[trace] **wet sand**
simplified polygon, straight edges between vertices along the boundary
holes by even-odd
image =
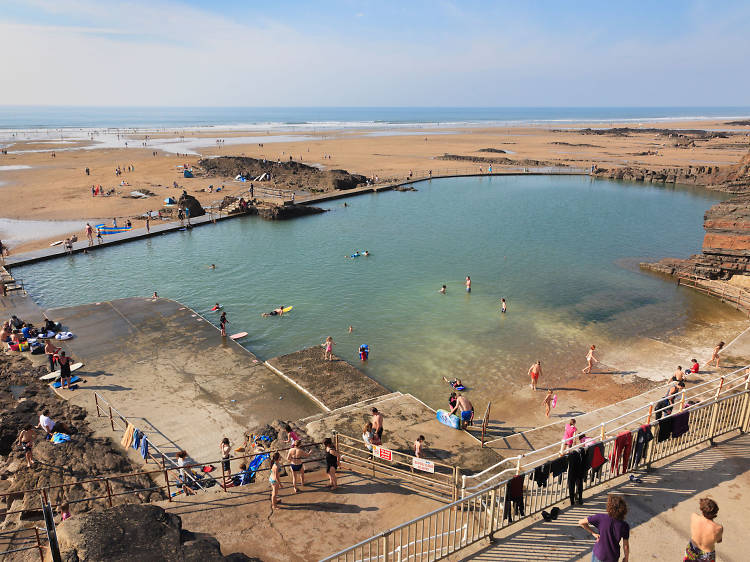
[[[487,164],[437,159],[445,154],[481,157],[506,157],[515,160],[534,159],[557,165],[587,168],[594,164],[602,166],[627,164],[655,168],[707,164],[727,165],[737,162],[750,147],[747,136],[748,127],[726,125],[723,121],[639,123],[642,127],[732,130],[737,135],[700,142],[690,148],[675,147],[668,138],[651,133],[619,135],[582,135],[578,129],[590,126],[602,128],[603,124],[577,124],[576,129],[535,126],[395,130],[379,136],[372,131],[347,130],[305,134],[304,140],[217,146],[216,137],[243,139],[249,132],[237,131],[185,132],[186,140],[204,156],[241,155],[286,160],[292,155],[295,160],[332,169],[340,168],[385,180],[404,179],[411,170],[417,176],[455,171],[478,172],[481,165],[486,172]],[[199,159],[197,155],[177,156],[159,149],[138,148],[140,141],[131,138],[130,148],[84,148],[79,144],[59,144],[20,140],[8,145],[9,154],[0,156],[0,166],[31,166],[0,172],[4,201],[3,218],[46,220],[81,220],[80,239],[85,222],[103,217],[133,217],[160,208],[165,197],[178,195],[183,187],[206,206],[245,189],[245,184],[228,181],[222,193],[199,192],[210,184],[222,184],[214,178],[183,178],[179,164],[195,165]],[[44,246],[61,237],[57,235],[16,245],[13,250],[18,252]],[[116,188],[118,194],[110,197],[91,197],[91,185]],[[146,200],[123,197],[138,189],[148,189],[157,195]],[[115,177],[114,168],[135,165],[135,170]],[[512,151],[508,154],[480,152],[485,148]],[[289,138],[285,132],[265,137]],[[176,181],[181,187],[178,191],[171,186]],[[26,150],[44,150],[40,152],[22,152]],[[118,186],[123,179],[128,186]],[[84,174],[87,166],[92,175]],[[50,153],[57,149],[55,159]]]

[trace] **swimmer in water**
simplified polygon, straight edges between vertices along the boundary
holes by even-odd
[[[448,288],[444,285],[443,285],[438,292],[439,293],[442,295],[444,295],[447,293],[445,292]]]
[[[501,311],[502,313],[506,313],[507,309],[507,306],[505,298],[502,298],[501,301]]]
[[[367,256],[371,255],[370,254],[368,250],[365,250],[362,255]]]
[[[285,308],[284,305],[280,305],[280,306],[269,313],[262,313],[263,318],[264,317],[273,316],[283,316],[283,309]]]
[[[443,376],[443,378],[444,382],[448,383],[452,388],[456,389],[463,386],[461,379],[456,378],[456,379],[449,381],[447,378]]]
[[[215,303],[215,305],[212,310],[214,310],[215,311],[220,309],[221,307],[219,303],[217,303],[219,302]]]
[[[465,281],[466,291],[468,293],[472,292],[471,291],[471,281],[470,276],[467,276]]]
[[[351,324],[348,328],[348,332],[351,333],[353,332],[353,327]]]
[[[216,269],[216,268],[215,264],[212,264],[207,268],[212,269]]]

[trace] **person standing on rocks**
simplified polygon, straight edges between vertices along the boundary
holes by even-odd
[[[68,390],[72,390],[71,385],[71,365],[70,358],[66,356],[65,351],[60,351],[58,359],[60,366],[61,389],[65,389],[67,383]]]
[[[717,515],[719,508],[715,501],[709,498],[701,498],[699,502],[700,514],[695,513],[691,514],[691,538],[685,552],[684,561],[701,561],[716,562],[715,544],[723,541],[723,526],[714,521]]]
[[[303,459],[310,456],[310,452],[301,449],[301,440],[297,439],[293,444],[293,446],[288,452],[287,459],[290,464],[292,472],[292,483],[294,492],[298,493],[297,484],[297,475],[299,472],[300,478],[300,487],[305,486],[304,477],[304,468]]]
[[[28,468],[31,468],[32,464],[34,463],[32,451],[35,435],[33,427],[31,424],[27,424],[19,434],[17,442],[21,447],[24,453]]]
[[[273,455],[271,462],[271,467],[269,477],[269,483],[271,487],[271,505],[272,509],[278,508],[281,501],[278,497],[281,488],[279,463],[281,454],[277,451]]]
[[[373,407],[371,410],[372,417],[371,419],[373,430],[377,438],[379,445],[381,441],[382,443],[383,425],[384,419],[383,415],[379,412],[377,408]]]
[[[537,383],[542,373],[541,362],[542,361],[538,361],[532,365],[529,369],[528,373],[531,379],[531,385],[530,383],[531,388],[535,391],[537,390]]]
[[[332,347],[334,344],[333,338],[330,336],[328,336],[325,341],[324,344],[325,345],[324,360],[332,361]]]

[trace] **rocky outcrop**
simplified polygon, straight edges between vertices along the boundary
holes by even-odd
[[[284,205],[262,206],[257,207],[257,214],[262,218],[269,220],[281,220],[295,218],[308,215],[324,213],[326,210],[317,207],[302,205]]]
[[[107,496],[106,483],[97,480],[79,483],[99,476],[137,472],[142,468],[133,464],[118,447],[107,439],[95,437],[87,424],[85,410],[59,398],[38,378],[47,372],[44,367],[35,367],[23,355],[4,355],[0,356],[0,409],[2,416],[0,427],[0,491],[11,494],[4,497],[1,507],[11,511],[21,510],[20,514],[13,514],[0,518],[2,528],[13,528],[22,521],[42,519],[38,494],[23,494],[23,490],[54,486],[64,483],[71,483],[63,489],[53,488],[48,492],[52,503],[81,500],[96,496]],[[49,415],[55,422],[58,430],[71,436],[71,442],[56,444],[45,440],[40,431],[33,447],[33,455],[36,463],[31,469],[26,467],[23,452],[13,444],[19,433],[28,424],[37,425],[40,413],[45,409],[49,410]],[[117,494],[131,490],[152,488],[153,484],[145,475],[111,481],[111,493]],[[133,503],[155,501],[165,497],[161,492],[154,490],[121,495],[112,498],[115,503]],[[103,504],[97,501],[81,501],[75,504],[74,512],[82,513]]]
[[[677,139],[708,140],[715,138],[729,138],[730,134],[725,132],[700,130],[678,129],[646,128],[617,127],[613,128],[598,129],[586,128],[579,130],[579,134],[586,135],[625,137],[635,134],[661,135],[667,138]],[[554,132],[570,132],[558,130]]]
[[[705,233],[701,255],[695,257],[695,271],[697,275],[713,279],[719,278],[726,279],[738,274],[743,275],[750,273],[750,193],[746,193],[715,205],[708,210],[704,217],[704,223]]]
[[[261,184],[271,183],[275,188],[297,189],[311,191],[327,191],[352,189],[367,182],[367,177],[357,174],[351,174],[344,170],[335,169],[331,170],[324,170],[292,160],[283,162],[244,157],[226,157],[203,159],[198,163],[203,171],[201,175],[208,177],[220,177],[232,179],[239,175],[250,181],[265,176]]]
[[[675,183],[708,186],[717,183],[720,170],[719,166],[690,166],[686,168],[672,168],[652,169],[636,167],[605,168],[599,167],[595,168],[593,175],[602,178],[645,182],[650,183]]]
[[[241,554],[222,555],[219,543],[214,537],[190,532],[183,529],[180,517],[166,512],[163,508],[153,505],[123,505],[83,515],[76,515],[57,527],[57,535],[63,562],[110,561],[114,562],[149,561],[179,562],[260,561]]]
[[[189,210],[189,216],[192,218],[199,217],[205,215],[205,211],[198,200],[194,197],[190,195],[185,192],[183,192],[178,201],[178,209]]]
[[[481,157],[477,156],[461,155],[445,153],[441,156],[438,156],[437,159],[441,160],[464,161],[478,163],[497,164],[513,166],[523,166],[546,167],[550,166],[563,167],[569,166],[563,163],[551,161],[544,161],[529,159],[525,159],[517,160],[505,157]]]

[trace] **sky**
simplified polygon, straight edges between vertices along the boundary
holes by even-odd
[[[583,1],[376,0],[372,1],[147,0],[0,0],[0,105],[197,106],[447,106],[454,107],[547,106],[750,106],[750,2],[725,0],[701,1],[680,0],[603,2]]]

